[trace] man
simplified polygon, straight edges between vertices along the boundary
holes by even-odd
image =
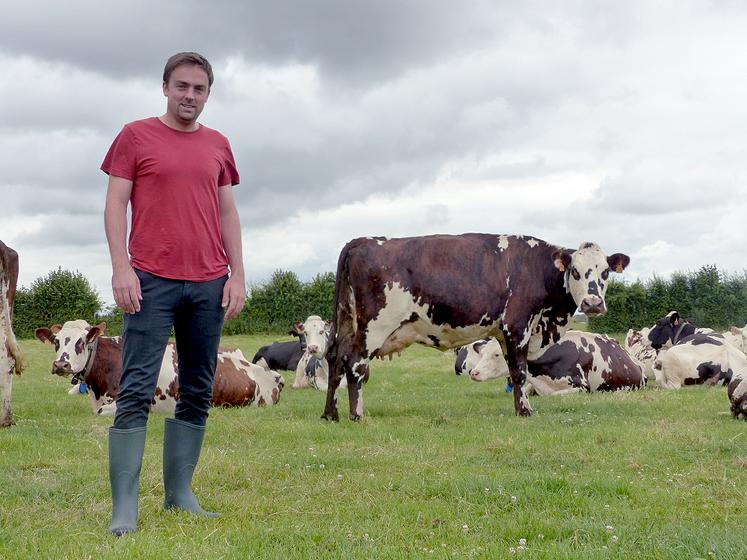
[[[243,307],[246,298],[239,217],[231,188],[240,182],[228,139],[197,121],[209,96],[214,74],[209,62],[198,53],[186,52],[173,55],[165,65],[162,88],[168,104],[164,115],[128,123],[114,141],[100,168],[109,175],[105,214],[105,227],[113,268],[112,285],[115,302],[125,313],[121,378],[114,424],[109,433],[109,469],[113,506],[111,532],[119,536],[136,530],[139,480],[149,408],[156,384],[160,365],[172,326],[175,333],[179,364],[179,397],[174,418],[166,420],[163,445],[164,507],[186,510],[204,516],[218,516],[202,509],[191,489],[191,479],[200,454],[210,401],[223,320],[235,317]],[[130,238],[126,245],[128,203],[132,210]]]

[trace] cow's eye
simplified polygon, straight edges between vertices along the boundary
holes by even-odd
[[[605,269],[602,273],[601,275],[602,279],[607,279],[609,275],[609,269]]]
[[[580,280],[580,274],[578,271],[574,266],[571,270],[571,273],[574,279],[576,280]]]

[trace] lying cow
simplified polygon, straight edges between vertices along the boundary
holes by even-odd
[[[480,339],[470,344],[455,348],[456,355],[455,366],[455,371],[456,375],[470,375],[471,371],[480,360],[482,350],[489,339]]]
[[[654,379],[658,371],[653,367],[657,358],[657,351],[652,347],[648,338],[649,328],[645,327],[640,330],[629,329],[624,340],[624,348],[632,358],[640,362],[643,367],[643,372],[647,379]]]
[[[527,381],[539,395],[560,395],[584,391],[588,392],[599,391],[634,390],[644,388],[647,381],[641,365],[636,361],[613,339],[605,335],[568,330],[558,342],[546,348],[540,356],[528,362],[529,375]],[[473,369],[470,378],[475,381],[482,381],[507,376],[509,371],[500,343],[495,339],[491,339],[483,348],[481,359]]]
[[[48,328],[36,328],[36,337],[42,342],[54,345],[56,356],[52,366],[52,373],[63,376],[72,376],[75,380],[87,382],[93,409],[96,414],[114,414],[121,375],[121,337],[104,337],[105,322],[93,327],[81,319]],[[248,406],[254,403],[259,406],[277,404],[284,383],[282,376],[247,361],[240,350],[230,350],[220,349],[218,355],[217,365],[212,391],[212,406]],[[174,411],[179,396],[178,375],[178,359],[175,343],[169,343],[165,349],[157,384],[151,404],[151,411]]]
[[[329,368],[325,355],[327,350],[329,335],[329,323],[324,321],[318,316],[309,316],[302,326],[307,338],[307,345],[306,350],[298,364],[293,387],[297,389],[311,387],[319,390],[326,391],[328,386]]]
[[[711,329],[707,328],[699,328],[687,320],[682,318],[677,311],[671,311],[665,316],[657,320],[655,325],[650,330],[648,334],[648,339],[654,349],[658,352],[663,348],[675,345],[681,340],[688,336],[698,333],[703,334],[709,334],[715,332]]]
[[[514,407],[517,415],[528,416],[532,411],[523,387],[527,372],[527,358],[557,340],[567,330],[571,318],[578,308],[588,316],[606,313],[605,295],[610,271],[622,272],[631,259],[622,253],[606,256],[595,243],[583,243],[576,251],[561,248],[532,237],[469,233],[455,236],[441,235],[396,239],[362,238],[351,241],[343,248],[338,261],[333,309],[335,313],[329,350],[330,378],[323,418],[338,421],[337,390],[343,374],[347,379],[351,420],[360,420],[363,415],[362,386],[369,376],[369,361],[391,355],[415,343],[446,350],[492,336],[501,337],[506,346],[508,364],[514,388]]]
[[[259,365],[264,368],[270,370],[295,370],[306,349],[306,336],[302,323],[295,322],[288,334],[299,338],[295,341],[274,342],[269,345],[260,347],[252,359],[252,363]]]
[[[18,253],[0,241],[0,393],[3,397],[0,412],[0,427],[7,427],[14,424],[11,406],[11,401],[13,374],[20,374],[25,366],[25,360],[15,337],[12,327],[13,310],[18,274]]]
[[[731,412],[735,418],[741,418],[747,420],[747,370],[741,368],[733,372],[732,378],[728,385],[727,392],[731,405]]]
[[[733,346],[743,352],[747,351],[747,326],[741,329],[732,325],[728,331],[721,333],[725,340]]]
[[[682,339],[659,358],[658,365],[660,372],[657,378],[657,382],[662,388],[671,389],[678,389],[685,385],[694,385],[698,384],[713,385],[719,384],[728,385],[732,378],[734,371],[746,371],[747,365],[747,358],[745,354],[726,342],[723,336],[716,333],[706,334],[696,333]]]

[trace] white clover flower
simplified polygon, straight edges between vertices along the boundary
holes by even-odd
[[[512,495],[510,499],[511,499],[511,502],[516,503],[517,501],[517,497],[513,495]]]
[[[612,535],[610,538],[610,542],[611,544],[615,544],[618,542],[618,538],[616,535]]]
[[[611,525],[606,525],[606,527],[605,528],[608,533],[612,533],[614,531],[614,527]]]
[[[520,540],[519,538],[519,545],[523,547],[525,547],[527,543],[527,540],[525,538],[521,538]]]

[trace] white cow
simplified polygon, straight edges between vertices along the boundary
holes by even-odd
[[[747,358],[744,353],[725,341],[724,337],[717,333],[707,334],[697,333],[684,338],[666,352],[659,360],[661,369],[657,382],[662,388],[671,389],[678,389],[685,385],[706,384],[704,385],[729,384],[735,372],[747,373]]]
[[[623,347],[630,355],[642,365],[644,373],[648,379],[654,379],[658,373],[659,370],[654,367],[657,357],[657,351],[651,346],[651,342],[648,338],[649,328],[645,327],[640,330],[629,329],[624,340]],[[658,352],[661,357],[666,350],[663,348]]]
[[[329,370],[328,362],[325,358],[329,336],[329,322],[324,321],[317,314],[308,317],[302,326],[302,330],[306,337],[306,348],[296,368],[296,375],[292,387],[298,389],[312,387],[326,392],[328,386]],[[343,379],[342,387],[346,385]]]
[[[743,352],[747,349],[747,326],[741,329],[732,325],[729,330],[722,333],[722,335],[727,342]]]

